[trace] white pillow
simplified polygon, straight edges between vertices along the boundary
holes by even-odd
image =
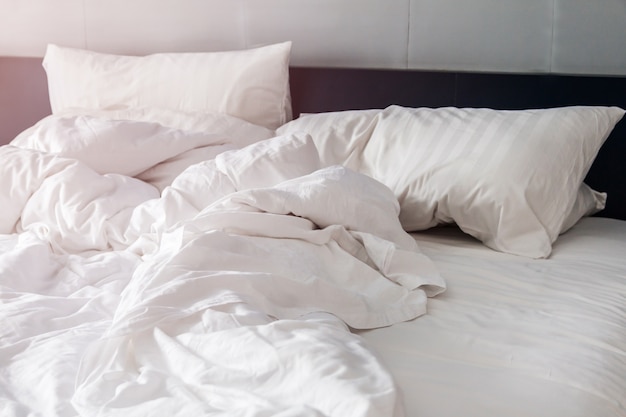
[[[603,195],[589,190],[582,182],[601,145],[625,111],[615,107],[570,107],[550,109],[502,111],[488,109],[420,108],[415,109],[392,106],[384,110],[351,111],[304,116],[285,125],[277,131],[281,134],[302,131],[310,134],[320,150],[320,158],[324,164],[337,164],[341,158],[352,168],[369,175],[391,188],[400,202],[400,220],[407,231],[423,230],[439,224],[454,223],[495,250],[536,258],[549,257],[552,244],[561,232],[572,226],[581,216],[596,211],[604,205]]]
[[[291,41],[247,50],[199,53],[161,53],[141,57],[114,55],[52,45],[48,45],[43,64],[47,74],[50,100],[53,115],[72,108],[101,109],[112,109],[142,107],[152,107],[194,112],[218,112],[241,118],[255,124],[274,129],[290,120],[292,116],[289,82],[289,65]]]

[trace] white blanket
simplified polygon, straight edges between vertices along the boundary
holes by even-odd
[[[389,190],[375,181],[341,167],[321,167],[313,142],[306,136],[269,137],[269,133],[221,116],[208,118],[195,129],[180,129],[151,122],[81,114],[49,117],[0,150],[0,311],[0,416],[193,416],[402,416],[404,411],[394,382],[376,356],[349,328],[377,328],[424,315],[427,297],[443,291],[445,285],[434,267],[398,223],[398,204]]]

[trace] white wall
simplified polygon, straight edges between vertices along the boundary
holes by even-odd
[[[47,42],[114,53],[137,54],[166,51],[206,51],[236,49],[285,40],[294,41],[292,65],[429,69],[626,75],[626,0],[207,0],[0,0],[0,55],[19,56],[43,56]]]

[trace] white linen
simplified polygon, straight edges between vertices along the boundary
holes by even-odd
[[[274,130],[292,118],[292,112],[289,81],[289,65],[291,50],[291,41],[244,50],[184,53],[160,53],[144,56],[127,56],[103,53],[49,44],[43,62],[47,77],[52,113],[56,115],[73,108],[86,108],[91,110],[148,107],[154,107],[185,111],[228,114]]]
[[[599,149],[626,111],[618,107],[586,106],[521,110],[503,110],[447,107],[443,108],[408,108],[394,105],[381,110],[348,111],[307,115],[281,126],[278,130],[281,134],[304,132],[310,134],[320,150],[321,159],[326,162],[343,164],[373,177],[393,190],[401,205],[400,219],[406,231],[424,230],[442,224],[453,223],[491,248],[499,251],[535,258],[549,257],[553,241],[583,216],[603,208],[605,196],[581,185]]]
[[[77,109],[69,110],[60,115],[46,117],[17,136],[10,144],[18,147],[38,150],[81,160],[100,173],[113,172],[127,174],[139,173],[138,178],[155,186],[162,191],[175,177],[192,164],[213,158],[221,152],[239,148],[275,136],[275,131],[223,114],[175,111],[170,109],[146,107],[120,110],[99,110]],[[154,146],[150,153],[145,152],[145,146]]]
[[[552,257],[547,260],[530,260],[491,251],[453,227],[413,234],[422,249],[436,264],[449,285],[446,293],[430,301],[427,315],[418,320],[360,333],[379,354],[403,389],[407,415],[425,417],[479,416],[484,417],[518,416],[523,417],[624,417],[626,412],[626,221],[599,218],[584,218],[555,243]]]
[[[0,201],[10,215],[3,220],[0,231],[0,411],[3,416],[143,416],[147,415],[310,416],[403,416],[393,379],[364,343],[347,329],[384,326],[417,317],[425,313],[427,298],[446,288],[433,264],[402,229],[398,219],[399,207],[391,191],[376,181],[342,167],[321,168],[316,148],[308,135],[276,137],[239,148],[241,143],[224,135],[200,134],[139,121],[107,119],[83,114],[54,116],[0,151]],[[213,159],[191,165],[162,190],[131,175],[156,167],[195,148],[226,145],[232,148]],[[105,151],[108,142],[120,153]],[[58,134],[71,131],[71,140]],[[130,165],[131,152],[138,168]],[[91,158],[96,148],[101,158]]]

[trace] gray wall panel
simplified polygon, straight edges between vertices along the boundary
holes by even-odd
[[[160,51],[208,51],[237,49],[286,40],[294,41],[292,64],[296,65],[317,66],[426,69],[497,72],[604,74],[626,75],[626,2],[622,0],[257,0],[54,0],[0,0],[0,55],[42,57],[48,42],[114,53],[142,54]]]

